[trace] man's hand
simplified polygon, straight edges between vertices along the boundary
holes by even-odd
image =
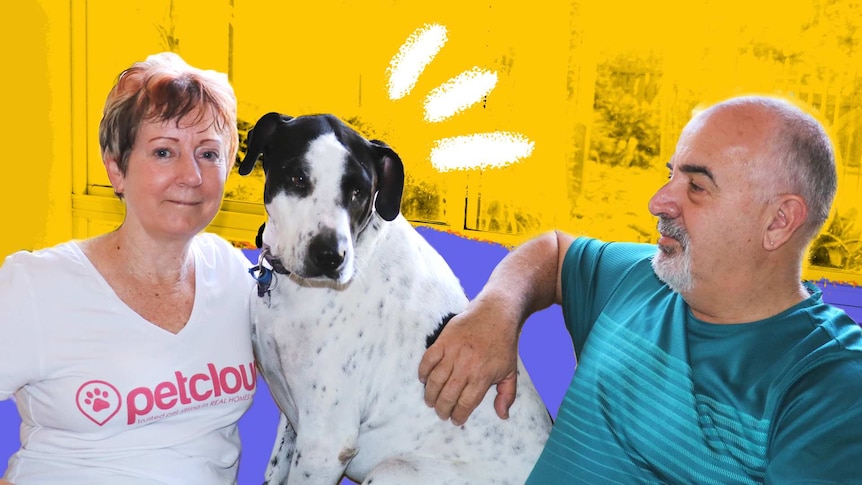
[[[565,254],[573,239],[568,234],[552,231],[537,237],[520,246],[507,255],[494,270],[484,288],[461,314],[451,319],[434,344],[425,353],[419,367],[419,378],[425,385],[425,402],[434,408],[441,419],[451,419],[455,425],[463,424],[485,396],[491,385],[498,386],[494,406],[497,413],[502,419],[508,418],[508,411],[515,399],[517,386],[518,339],[523,322],[534,312],[561,301],[561,286],[559,274]]]
[[[451,418],[453,424],[462,425],[483,399],[492,385],[496,384],[497,390],[494,406],[498,416],[503,419],[508,418],[508,411],[515,399],[517,384],[517,350],[519,322],[513,320],[513,315],[500,311],[498,305],[478,299],[472,302],[466,311],[451,319],[436,341],[425,353],[419,367],[419,378],[425,385],[425,401],[428,406],[434,407],[439,417],[445,420]]]

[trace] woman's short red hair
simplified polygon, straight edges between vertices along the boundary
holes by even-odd
[[[226,162],[231,166],[235,160],[238,145],[236,97],[226,75],[216,71],[199,69],[191,66],[175,53],[164,52],[150,56],[144,61],[138,62],[122,72],[107,97],[99,130],[99,141],[103,159],[115,159],[122,173],[126,173],[129,155],[133,146],[142,121],[161,122],[174,119],[177,123],[191,115],[187,121],[195,125],[210,114],[217,131],[221,134],[228,149]]]

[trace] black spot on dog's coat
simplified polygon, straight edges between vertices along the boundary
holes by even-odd
[[[435,343],[440,334],[445,327],[448,323],[456,314],[450,313],[444,317],[436,329],[431,334],[426,337],[426,349]]]

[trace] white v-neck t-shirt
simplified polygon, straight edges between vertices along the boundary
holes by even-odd
[[[74,241],[35,252],[18,252],[8,257],[0,270],[0,399],[14,397],[21,419],[21,449],[10,458],[5,478],[19,485],[37,484],[150,483],[197,484],[235,483],[240,450],[237,422],[250,405],[257,385],[252,349],[248,300],[254,281],[248,273],[249,262],[241,252],[216,235],[202,234],[194,238],[191,248],[195,259],[196,288],[194,306],[186,326],[176,335],[148,322],[122,302]]]

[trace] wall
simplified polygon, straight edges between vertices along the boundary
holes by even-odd
[[[556,226],[611,239],[653,241],[655,223],[646,212],[646,199],[667,175],[664,166],[680,130],[695,105],[745,91],[781,92],[808,104],[829,127],[839,147],[841,187],[837,216],[824,231],[821,258],[829,264],[807,271],[810,278],[859,282],[862,271],[860,175],[862,126],[859,78],[860,6],[849,2],[705,1],[614,2],[563,0],[534,3],[509,0],[417,2],[386,0],[324,2],[163,0],[119,2],[112,0],[16,0],[3,7],[7,20],[0,32],[4,55],[2,119],[7,148],[0,188],[0,258],[18,249],[34,249],[109,230],[122,220],[122,207],[106,186],[96,143],[96,128],[105,94],[121,69],[157,50],[176,50],[194,64],[229,72],[238,92],[243,133],[256,118],[271,109],[295,114],[330,110],[395,146],[407,164],[410,178],[404,210],[418,224],[458,233],[437,239],[448,258],[458,258],[456,272],[484,278],[492,265],[477,263],[479,256],[503,257],[498,245],[466,244],[465,239],[514,244],[539,231]],[[532,153],[504,167],[443,172],[433,168],[428,157],[437,140],[474,132],[515,131],[536,144]],[[411,34],[430,22],[447,27],[447,42],[407,96],[392,100],[386,88],[389,63]],[[497,85],[476,104],[438,123],[424,120],[423,103],[429,91],[474,66],[497,74]],[[262,218],[259,173],[248,180],[231,175],[228,200],[213,229],[230,238],[248,241]],[[550,380],[536,383],[553,412],[570,374],[572,358],[563,334],[551,339],[562,347],[550,351],[539,338],[522,352],[531,372]],[[241,428],[248,449],[247,484],[259,479],[271,442],[259,423],[275,423],[272,404],[262,393]],[[859,317],[859,290],[822,281],[825,296]],[[12,429],[17,417],[9,401],[2,403],[0,462],[17,447]],[[554,331],[537,325],[544,340]]]
[[[393,0],[343,1],[326,10],[314,3],[234,0],[155,0],[144,2],[24,0],[10,7],[14,21],[3,33],[9,60],[18,75],[6,77],[5,129],[16,149],[0,182],[4,236],[0,242],[0,257],[18,249],[34,249],[72,237],[87,237],[112,229],[122,220],[123,206],[113,198],[101,165],[96,133],[104,97],[119,71],[152,52],[174,49],[195,65],[227,72],[238,93],[241,139],[259,116],[273,110],[294,115],[330,111],[394,147],[405,161],[408,177],[403,210],[411,220],[475,239],[514,245],[543,230],[558,228],[608,239],[655,241],[654,220],[646,209],[646,200],[666,176],[665,164],[682,127],[696,107],[737,93],[766,92],[785,95],[809,107],[830,129],[837,147],[841,185],[834,216],[814,245],[806,278],[858,283],[862,269],[862,79],[859,75],[862,7],[853,3],[794,0],[790,3],[733,1],[719,5],[705,0],[607,3],[588,0],[556,0],[537,6],[504,0],[466,1],[447,0],[430,4]],[[211,229],[231,239],[249,241],[263,217],[260,199],[261,173],[244,178],[231,174],[224,208]],[[510,136],[529,142],[530,151],[494,167],[481,149],[473,149],[455,161],[467,170],[443,170],[434,166],[433,153],[443,142],[477,133]],[[396,54],[430,26],[445,30],[445,39],[410,91],[398,98],[389,89]],[[457,77],[472,71],[495,77],[494,84],[461,109],[431,121],[424,108],[435,92]]]
[[[7,19],[0,31],[0,43],[3,47],[4,70],[2,92],[2,131],[7,141],[0,186],[0,255],[4,257],[13,251],[48,246],[67,239],[71,236],[71,157],[72,132],[71,123],[70,10],[68,2],[23,0],[10,3],[3,8]]]

